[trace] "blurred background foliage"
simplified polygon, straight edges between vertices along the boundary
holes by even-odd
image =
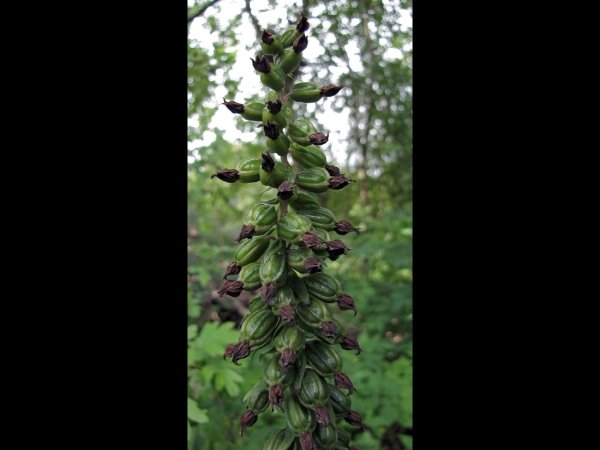
[[[321,204],[332,210],[338,220],[347,220],[361,229],[361,235],[349,234],[340,238],[352,251],[334,262],[328,261],[325,272],[339,279],[345,292],[353,297],[359,314],[334,312],[350,333],[356,333],[363,352],[359,355],[339,349],[345,368],[357,390],[352,396],[352,409],[359,412],[368,429],[364,432],[343,422],[343,427],[352,434],[352,444],[364,449],[412,449],[412,28],[400,27],[400,12],[412,14],[412,0],[292,1],[209,0],[189,3],[187,24],[202,27],[204,35],[215,37],[209,43],[188,39],[188,363],[188,450],[261,449],[266,439],[277,428],[285,427],[284,414],[270,409],[259,415],[258,422],[239,436],[239,419],[245,410],[242,397],[262,376],[264,363],[247,359],[238,367],[222,359],[226,346],[238,340],[238,328],[255,293],[244,292],[238,298],[218,297],[226,267],[232,262],[243,217],[258,198],[268,199],[276,194],[261,184],[228,184],[209,176],[224,168],[233,168],[242,158],[256,158],[265,150],[264,137],[238,115],[229,118],[239,129],[256,135],[247,141],[226,138],[226,131],[214,119],[221,100],[215,92],[224,86],[229,100],[243,102],[264,99],[266,88],[250,97],[239,97],[240,80],[244,77],[258,77],[251,68],[239,74],[233,71],[240,49],[258,49],[258,41],[240,42],[240,26],[252,30],[255,36],[265,28],[281,31],[295,24],[302,9],[310,22],[309,43],[316,41],[324,48],[318,59],[307,59],[294,74],[295,80],[346,85],[340,94],[311,108],[305,104],[292,104],[295,116],[311,117],[318,124],[320,112],[331,110],[344,113],[347,119],[345,160],[335,156],[327,145],[323,146],[329,161],[358,182],[341,190],[317,195]],[[280,22],[263,24],[257,18],[264,10],[280,10]],[[360,60],[352,59],[351,49],[359,50]]]

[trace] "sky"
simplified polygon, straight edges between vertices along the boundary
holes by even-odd
[[[250,142],[256,137],[256,132],[244,133],[236,127],[236,122],[231,120],[231,112],[220,106],[224,98],[241,103],[255,93],[266,90],[256,73],[248,68],[250,58],[255,58],[258,44],[249,50],[241,46],[237,48],[237,60],[230,75],[240,80],[239,91],[235,98],[227,98],[227,90],[223,85],[224,75],[223,71],[217,71],[216,81],[219,86],[215,89],[214,104],[217,110],[211,122],[211,127],[217,127],[225,131],[226,138],[230,141]],[[346,140],[348,113],[337,113],[327,107],[326,101],[306,105],[309,111],[317,110],[318,129],[325,130],[330,133],[328,145],[334,156],[333,164],[345,167],[347,146]],[[275,10],[259,11],[269,8],[267,0],[251,0],[253,12],[260,24],[266,27],[277,22],[279,18],[284,18],[288,5],[295,5],[298,1],[288,0],[281,0],[277,3],[282,6]],[[219,0],[221,12],[217,13],[217,8],[210,7],[204,15],[215,15],[220,23],[227,23],[241,10],[245,8],[245,0]],[[198,45],[207,49],[212,49],[212,45],[218,38],[217,32],[212,34],[202,26],[205,21],[204,16],[194,20],[190,28],[189,39],[198,41]],[[236,32],[242,42],[252,42],[256,40],[255,32],[246,13]],[[310,29],[305,33],[309,39],[309,46],[301,53],[307,61],[315,60],[323,53],[323,49],[316,40],[310,40]],[[349,57],[350,69],[361,72],[360,49],[353,44],[346,47]],[[188,143],[189,150],[210,144],[215,138],[215,134],[209,130],[204,132],[201,140],[196,140]],[[403,11],[401,22],[402,28],[412,27],[412,18],[408,12]],[[309,22],[316,24],[322,6],[311,8]],[[401,57],[401,51],[390,47],[384,56],[393,59]],[[193,127],[197,126],[198,117],[190,117],[187,124]],[[188,0],[188,5],[193,6],[194,0]],[[344,69],[338,69],[341,74]]]

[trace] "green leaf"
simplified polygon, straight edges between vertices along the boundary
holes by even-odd
[[[196,401],[188,396],[188,417],[189,419],[199,423],[208,423],[209,421],[206,409],[200,409]],[[188,431],[188,438],[189,436],[189,429]]]
[[[191,437],[192,430],[190,421],[188,419],[188,441],[190,441]]]
[[[194,339],[197,335],[198,327],[196,324],[193,324],[188,326],[188,340]]]
[[[196,340],[194,345],[200,352],[210,356],[223,356],[228,345],[237,341],[238,333],[232,330],[236,323],[232,322],[226,322],[219,326],[219,322],[207,322],[200,331],[200,334]]]

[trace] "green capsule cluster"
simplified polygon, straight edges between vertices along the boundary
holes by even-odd
[[[227,268],[219,295],[239,296],[242,291],[260,292],[250,301],[249,313],[242,323],[238,342],[227,347],[224,356],[237,365],[239,360],[259,354],[258,360],[266,362],[263,377],[244,397],[246,408],[240,419],[240,435],[257,421],[258,415],[276,408],[285,413],[287,428],[275,430],[264,444],[264,450],[316,450],[357,449],[349,444],[349,436],[340,425],[342,420],[364,430],[360,414],[351,410],[350,396],[356,389],[343,370],[343,362],[336,348],[361,351],[355,336],[346,334],[343,324],[334,317],[330,308],[336,302],[340,311],[356,310],[352,297],[344,292],[340,281],[322,271],[327,259],[335,260],[350,251],[341,240],[330,238],[333,232],[342,235],[360,230],[344,220],[338,221],[330,210],[321,206],[311,194],[340,189],[352,183],[335,166],[328,164],[326,154],[318,147],[327,143],[329,134],[325,134],[305,118],[295,118],[287,101],[311,103],[338,93],[344,85],[319,86],[312,82],[297,82],[287,94],[284,90],[286,77],[301,65],[302,51],[308,46],[308,20],[303,12],[297,24],[279,35],[265,30],[260,41],[261,51],[251,62],[263,85],[269,90],[263,102],[238,103],[224,100],[224,104],[233,114],[240,114],[244,120],[259,122],[266,139],[264,152],[254,158],[240,160],[235,169],[224,169],[212,176],[229,183],[259,183],[277,191],[277,198],[257,202],[246,214],[239,234],[235,240],[238,244],[233,261]],[[288,155],[303,169],[296,174],[291,171]]]

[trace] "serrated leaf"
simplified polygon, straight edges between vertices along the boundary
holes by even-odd
[[[189,419],[199,423],[208,423],[209,421],[206,409],[200,409],[196,401],[188,396],[188,417]]]
[[[188,340],[194,339],[197,335],[198,327],[196,324],[193,324],[188,326]]]
[[[204,353],[209,356],[223,356],[228,345],[237,341],[238,333],[232,330],[236,323],[231,322],[227,322],[220,325],[216,322],[207,322],[200,331],[200,334],[196,340],[194,345],[201,353]]]

